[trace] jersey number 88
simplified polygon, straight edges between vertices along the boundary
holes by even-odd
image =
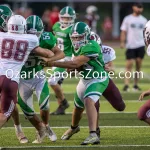
[[[28,47],[28,41],[25,41],[19,40],[15,42],[15,40],[11,39],[3,39],[2,43],[1,58],[6,59],[10,59],[12,58],[17,61],[23,61]]]

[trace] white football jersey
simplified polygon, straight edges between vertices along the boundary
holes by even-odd
[[[104,45],[102,45],[102,47],[103,59],[105,64],[109,62],[114,60],[115,58],[116,60],[115,50],[112,48],[108,46]]]
[[[0,75],[5,75],[12,80],[17,82],[18,84],[19,80],[20,72],[31,51],[38,46],[39,46],[39,41],[36,35],[27,34],[23,34],[7,33],[0,32]]]

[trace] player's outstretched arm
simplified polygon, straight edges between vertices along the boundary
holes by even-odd
[[[52,62],[48,62],[46,63],[47,65],[45,66],[54,67],[52,66],[56,67],[67,68],[74,69],[78,68],[86,63],[91,59],[86,56],[82,55],[80,56],[75,57],[72,61],[60,62],[55,62],[57,61]]]
[[[42,57],[49,58],[55,55],[54,54],[51,50],[50,52],[50,50],[39,47],[36,47],[33,51],[38,55]]]
[[[55,47],[51,49],[54,54],[55,55],[48,60],[50,61],[54,61],[59,60],[65,57],[65,56],[64,52],[59,49],[58,46],[55,46]]]
[[[142,99],[146,96],[149,96],[150,94],[150,90],[146,90],[148,91],[144,91],[141,95],[140,94],[139,101],[144,100]]]

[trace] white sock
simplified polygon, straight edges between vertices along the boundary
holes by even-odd
[[[22,132],[22,128],[20,123],[19,125],[14,125],[15,127],[16,132]]]

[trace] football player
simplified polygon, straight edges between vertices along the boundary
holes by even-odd
[[[20,106],[25,115],[29,120],[33,126],[37,129],[37,137],[35,141],[32,142],[34,143],[41,143],[47,133],[51,141],[56,141],[57,139],[56,135],[50,127],[49,124],[49,99],[50,95],[48,85],[46,78],[42,76],[46,73],[44,73],[43,68],[40,64],[40,58],[36,55],[33,53],[31,53],[28,59],[23,67],[21,71],[21,75],[25,74],[24,73],[28,75],[27,77],[23,79],[23,78],[20,79],[19,88],[18,103]],[[52,61],[56,60],[61,59],[64,57],[64,53],[57,47],[56,43],[56,39],[51,32],[43,32],[44,29],[42,20],[37,16],[35,15],[31,15],[33,16],[30,16],[26,19],[27,23],[27,33],[30,34],[35,34],[39,39],[40,43],[40,47],[45,48],[51,50],[54,54],[54,56],[50,58]],[[40,114],[42,119],[42,123],[36,114],[33,107],[33,92],[35,91],[38,101],[40,109]],[[45,126],[46,128],[46,133],[45,130]]]
[[[124,103],[121,95],[118,89],[111,79],[109,79],[109,83],[106,89],[103,93],[103,95],[115,109],[119,111],[123,111],[125,108],[125,103]],[[108,72],[113,70],[113,59],[114,61],[116,57],[115,53],[115,50],[112,48],[108,46],[104,45],[102,45],[101,40],[99,36],[93,32],[91,32],[90,37],[91,40],[95,40],[102,48],[103,59],[105,64],[105,70],[108,71]],[[84,112],[84,107],[78,105],[77,107],[75,104],[75,107],[73,111],[72,118],[72,123],[70,128],[62,135],[61,139],[63,140],[67,140],[71,138],[71,136],[80,131],[79,125],[80,119],[81,121],[83,110]],[[99,138],[100,138],[100,133],[99,122],[99,110],[100,104],[99,106],[99,102],[100,101],[96,102],[95,106],[97,110],[97,126],[96,133]]]
[[[13,12],[12,11],[8,6],[4,5],[0,5],[0,32],[7,32],[8,28],[7,27],[7,23],[8,19],[12,16]],[[17,108],[17,106],[15,106],[14,110],[16,110],[12,112],[12,117],[14,122],[15,132],[16,130],[16,135],[20,142],[23,143],[27,143],[28,141],[28,140],[25,136],[23,132],[20,124],[18,119],[19,117],[19,112]]]
[[[137,115],[139,119],[149,124],[150,126],[150,100],[148,100],[143,106],[142,105],[138,111],[138,114]],[[149,57],[150,55],[150,21],[148,21],[145,26],[144,33],[144,40],[147,47],[147,53]],[[145,97],[150,95],[150,90],[146,90],[148,91],[145,91],[140,95],[139,100],[142,101],[144,97]]]
[[[1,44],[0,53],[0,58],[1,56],[0,63],[0,89],[1,95],[0,102],[1,100],[0,106],[1,110],[0,115],[0,128],[5,124],[10,117],[14,109],[17,102],[17,97],[18,85],[20,77],[20,73],[21,69],[28,57],[28,56],[32,50],[33,51],[37,54],[41,56],[49,58],[50,57],[54,55],[53,53],[45,49],[39,47],[39,43],[38,38],[34,35],[29,35],[25,34],[26,28],[26,22],[25,18],[19,15],[14,15],[9,18],[8,23],[8,32],[4,33],[0,31],[0,46]]]
[[[54,32],[56,39],[57,37],[57,42],[59,47],[65,54],[65,58],[59,61],[67,61],[71,60],[72,55],[71,44],[72,46],[71,41],[69,35],[69,34],[71,30],[72,26],[74,23],[76,17],[76,13],[75,13],[74,9],[69,6],[62,8],[59,15],[59,22],[55,23],[53,27],[53,34]],[[54,91],[59,105],[56,111],[55,111],[50,114],[56,115],[60,115],[65,114],[65,109],[69,107],[68,101],[66,99],[63,93],[63,89],[62,91],[61,85],[64,79],[63,78],[63,73],[65,70],[65,68],[55,67],[53,67],[54,75],[55,76],[50,77],[48,81],[50,85]]]
[[[76,58],[71,61],[61,62],[52,61],[54,62],[48,62],[47,65],[50,66],[60,67],[73,69],[78,68],[82,66],[82,71],[80,72],[81,78],[77,86],[74,100],[75,106],[82,109],[82,111],[85,106],[85,108],[88,120],[89,127],[89,131],[90,135],[80,144],[82,145],[95,144],[99,144],[100,140],[96,133],[97,121],[97,111],[95,105],[95,104],[99,99],[107,87],[109,83],[108,73],[104,70],[104,63],[102,54],[101,49],[97,42],[94,41],[89,39],[90,35],[90,30],[87,24],[86,24],[82,22],[78,22],[72,27],[70,35],[73,47],[73,53],[75,57]],[[95,72],[99,73],[97,77],[94,77]]]

